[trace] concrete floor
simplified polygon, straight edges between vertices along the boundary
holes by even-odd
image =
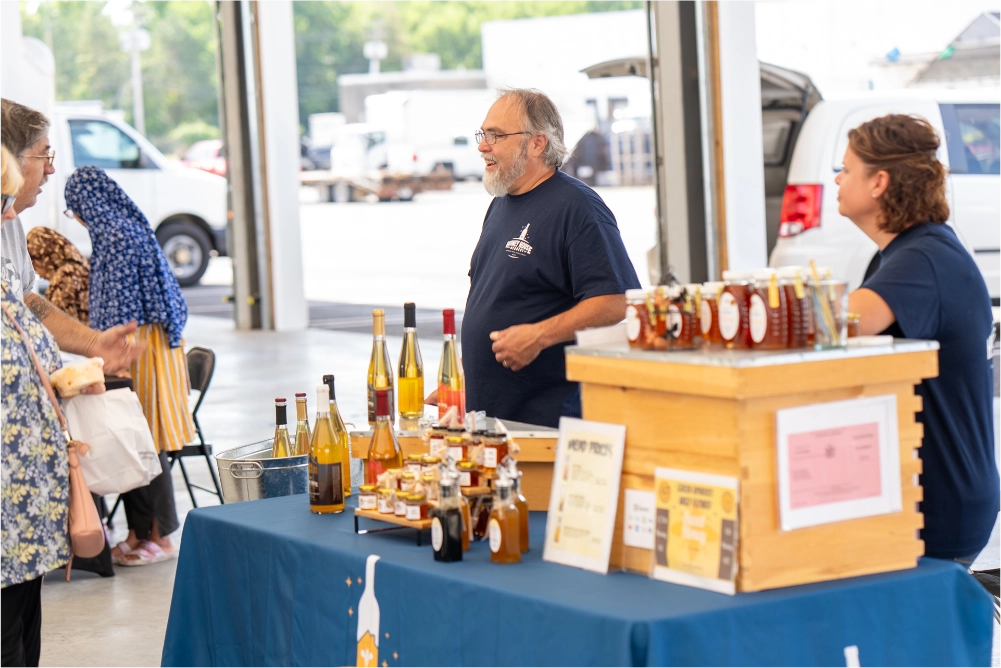
[[[273,430],[273,397],[290,396],[298,391],[310,392],[310,411],[314,410],[312,392],[324,373],[336,374],[338,402],[345,420],[362,426],[366,421],[365,378],[371,343],[370,334],[317,330],[287,334],[234,331],[231,322],[217,318],[191,316],[186,331],[186,344],[210,347],[217,352],[216,372],[199,415],[207,439],[213,442],[216,453],[270,437]],[[115,577],[103,579],[90,573],[76,572],[71,583],[65,583],[60,570],[48,577],[43,588],[43,634],[41,664],[47,666],[159,666],[172,592],[176,560],[139,568],[117,568]],[[426,373],[433,377],[438,365],[439,343],[433,338],[422,340]],[[175,496],[181,522],[192,505],[179,472],[174,473]],[[986,567],[999,564],[997,525],[990,544],[975,566]],[[189,472],[196,482],[209,486],[209,477],[202,462],[191,462]],[[123,512],[119,511],[113,539],[122,540],[126,532]],[[394,359],[400,346],[399,337],[388,337]],[[997,625],[992,666],[999,666]],[[199,493],[199,505],[212,505],[213,497]],[[179,549],[182,530],[171,536]]]

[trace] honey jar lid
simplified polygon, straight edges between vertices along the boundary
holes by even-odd
[[[435,474],[431,471],[427,471],[422,474],[422,480],[426,482],[428,481],[432,481],[432,483],[435,479]]]
[[[360,492],[375,492],[378,490],[378,486],[374,484],[367,484],[361,485],[359,487]]]
[[[389,495],[393,494],[395,490],[391,488],[379,488],[378,493],[381,495]]]
[[[625,291],[625,296],[627,300],[644,300],[646,296],[646,291],[642,289],[630,289]]]
[[[461,444],[465,439],[460,436],[448,436],[445,441],[450,444]]]
[[[426,500],[426,496],[424,493],[416,492],[408,495],[407,501],[414,503],[422,503]]]
[[[406,457],[407,461],[414,462],[421,462],[423,459],[423,455],[419,453],[411,454]]]
[[[462,461],[457,464],[457,468],[464,470],[475,470],[477,467],[477,463],[470,461]]]
[[[725,287],[725,283],[721,281],[717,282],[712,280],[711,282],[704,282],[702,285],[702,290],[703,294],[711,295],[715,296],[716,292],[724,287]]]
[[[428,464],[440,464],[441,458],[436,456],[430,455],[424,455],[422,459],[423,463]]]
[[[403,473],[402,472],[401,478],[407,480],[412,480],[416,479],[414,472],[408,471]]]

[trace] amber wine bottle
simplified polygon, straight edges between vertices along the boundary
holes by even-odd
[[[311,512],[319,514],[339,513],[344,511],[343,464],[343,444],[335,435],[331,423],[328,385],[319,385],[317,389],[317,414],[313,432],[308,466],[309,480],[309,500]]]
[[[275,398],[276,424],[272,450],[272,457],[277,458],[288,457],[292,455],[291,444],[287,427],[287,406],[285,398]]]
[[[438,388],[437,393],[439,420],[442,420],[450,407],[455,405],[458,409],[458,420],[463,420],[465,413],[465,389],[463,371],[461,365],[456,338],[455,313],[453,309],[444,309],[443,314],[443,327],[444,335],[443,346],[438,375]]]
[[[334,383],[334,375],[328,374],[323,376],[323,382],[329,389],[329,403],[331,424],[335,435],[341,442],[343,449],[343,465],[342,470],[344,482],[344,497],[350,496],[352,483],[351,476],[351,444],[350,435],[340,413],[336,403]]]
[[[368,372],[367,382],[368,400],[368,416],[369,424],[373,426],[376,424],[376,392],[379,388],[388,390],[390,417],[395,422],[394,377],[385,337],[385,314],[383,309],[374,309],[373,314],[373,345]]]
[[[399,414],[402,418],[417,419],[423,417],[424,393],[424,372],[422,359],[417,339],[416,322],[416,304],[407,302],[404,306],[404,337],[399,360],[398,379]]]
[[[402,468],[402,453],[394,431],[393,423],[390,413],[390,399],[388,390],[379,388],[376,392],[376,422],[369,447],[365,468],[365,484],[378,484],[378,477],[387,469]]]
[[[295,393],[296,401],[297,423],[293,449],[296,456],[302,456],[309,455],[311,443],[311,432],[308,419],[307,408],[307,397],[306,393]]]

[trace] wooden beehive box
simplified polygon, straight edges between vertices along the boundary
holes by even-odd
[[[652,551],[622,545],[624,495],[627,488],[652,491],[656,466],[736,476],[740,484],[737,591],[753,591],[913,567],[925,549],[917,534],[923,523],[916,504],[921,500],[919,449],[923,432],[914,414],[921,410],[921,398],[915,395],[914,385],[938,373],[938,343],[898,340],[892,346],[825,351],[741,352],[733,351],[643,352],[623,348],[567,348],[567,378],[581,382],[584,419],[627,425],[626,441],[619,506],[611,564],[647,574],[651,569]],[[885,394],[897,395],[903,512],[782,532],[779,523],[775,414],[778,409]]]
[[[544,511],[548,509],[549,505],[553,466],[555,459],[558,431],[551,428],[505,421],[511,439],[517,442],[521,448],[521,452],[517,455],[518,466],[522,473],[521,491],[527,499],[530,510]],[[427,447],[416,430],[400,429],[397,433],[397,438],[404,456],[414,453],[427,454]],[[352,457],[366,459],[372,433],[371,429],[363,431],[351,431]]]

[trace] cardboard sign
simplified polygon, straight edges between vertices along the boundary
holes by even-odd
[[[896,395],[884,395],[780,410],[776,414],[779,498],[781,528],[785,531],[827,523],[900,511],[902,509]]]
[[[655,500],[656,506],[654,560],[651,576],[656,579],[731,594],[735,594],[735,580],[737,572],[738,512],[738,478],[676,469],[658,468],[655,474]]]
[[[625,426],[593,422],[564,417],[560,421],[559,434],[543,556],[544,560],[607,574],[615,522],[624,449]]]

